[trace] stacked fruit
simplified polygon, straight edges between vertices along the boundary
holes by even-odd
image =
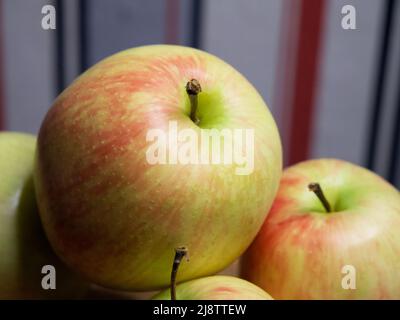
[[[107,288],[131,291],[143,291],[170,288],[154,297],[160,299],[292,299],[400,298],[400,278],[396,272],[400,265],[400,195],[396,189],[371,172],[344,161],[326,159],[303,162],[282,172],[282,152],[278,129],[265,103],[249,82],[233,68],[214,56],[198,50],[175,46],[148,46],[120,52],[102,61],[84,73],[59,96],[43,121],[38,138],[16,133],[1,133],[0,188],[0,298],[80,297],[87,281]],[[57,290],[43,290],[43,266],[53,266],[57,272]],[[214,275],[241,256],[241,278]],[[180,264],[189,252],[190,261]]]

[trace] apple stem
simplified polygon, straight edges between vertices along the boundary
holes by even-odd
[[[171,277],[170,289],[171,295],[171,300],[176,300],[176,278],[178,270],[178,269],[183,258],[184,257],[186,256],[188,262],[188,251],[187,247],[182,246],[184,247],[181,247],[175,248],[175,255],[173,264],[172,268]]]
[[[190,116],[191,120],[197,125],[200,121],[197,116],[198,99],[198,95],[202,90],[199,82],[195,79],[191,79],[186,85],[186,91],[189,97],[191,107],[191,111]]]
[[[323,205],[327,213],[331,212],[331,207],[325,196],[319,183],[311,183],[307,186],[309,190],[314,192],[319,199]]]

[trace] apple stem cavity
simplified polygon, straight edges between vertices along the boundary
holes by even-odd
[[[193,122],[197,125],[198,125],[200,121],[197,115],[198,99],[198,95],[202,90],[199,82],[195,79],[191,79],[186,85],[186,91],[189,97],[191,108],[190,117]]]
[[[311,183],[308,185],[308,189],[316,194],[316,195],[321,202],[324,207],[326,211],[326,212],[330,213],[331,211],[331,207],[325,196],[319,183]]]
[[[181,247],[175,248],[175,254],[171,275],[170,289],[171,295],[171,300],[176,300],[176,278],[179,267],[183,258],[186,256],[188,262],[188,251],[187,247],[183,246]]]

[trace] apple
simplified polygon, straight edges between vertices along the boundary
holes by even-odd
[[[33,172],[34,154],[36,143],[36,137],[27,134],[11,132],[0,132],[0,224],[0,299],[30,299],[53,298],[73,298],[83,294],[86,286],[80,279],[65,267],[52,251],[41,226],[36,204],[32,178]],[[42,266],[51,265],[55,267],[55,279],[56,289],[43,290],[42,285],[42,280],[47,273],[42,274]]]
[[[178,271],[182,261],[186,256],[186,259],[189,263],[188,248],[183,246],[175,248],[175,255],[171,269],[170,288],[159,293],[154,296],[152,300],[270,300],[274,299],[270,295],[260,288],[249,282],[239,278],[231,276],[218,275],[205,277],[181,283],[177,287],[176,283]]]
[[[271,296],[263,290],[255,285],[245,280],[231,276],[215,275],[192,280],[177,285],[176,292],[176,296],[177,300],[272,300]],[[171,300],[170,291],[167,289],[153,297],[154,300]]]
[[[242,276],[267,291],[276,299],[400,299],[400,194],[395,188],[377,175],[363,168],[345,161],[330,159],[321,159],[301,162],[285,170],[282,177],[278,193],[270,212],[256,238],[243,257],[241,269]]]
[[[225,268],[244,252],[258,232],[277,192],[282,168],[282,155],[280,139],[274,120],[262,98],[251,84],[236,70],[215,56],[195,49],[180,46],[154,45],[126,50],[109,57],[92,67],[71,84],[56,100],[46,116],[40,130],[34,177],[41,218],[47,235],[55,251],[69,266],[94,283],[110,288],[136,291],[158,289],[168,286],[172,248],[187,245],[193,256],[189,269],[183,265],[178,282],[213,274]],[[218,132],[217,140],[223,148],[213,143],[205,147],[197,140]],[[235,146],[231,154],[224,147]],[[232,136],[223,140],[222,133]],[[206,158],[196,157],[197,152]],[[242,139],[234,139],[238,133]]]

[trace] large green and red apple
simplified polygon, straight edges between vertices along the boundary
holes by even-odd
[[[186,245],[191,253],[191,263],[182,267],[178,282],[209,275],[220,271],[241,255],[255,237],[262,224],[276,194],[281,173],[281,143],[275,123],[265,103],[252,85],[234,68],[211,54],[185,47],[157,45],[127,50],[107,58],[88,70],[58,97],[43,122],[38,139],[38,148],[35,172],[35,183],[42,221],[48,237],[57,254],[71,267],[95,283],[112,288],[139,290],[149,290],[168,286],[173,248]],[[147,140],[148,131],[156,129],[167,133],[172,121],[176,123],[180,130],[189,129],[199,135],[207,129],[227,130],[244,129],[254,130],[253,169],[248,175],[237,174],[237,163],[201,164],[151,164],[146,157],[150,144]],[[201,85],[195,110],[188,83]],[[191,116],[196,113],[196,122]]]
[[[179,300],[272,300],[271,296],[263,290],[255,285],[245,280],[231,276],[216,275],[192,280],[179,284],[176,288],[176,299]],[[152,298],[156,300],[171,300],[170,290],[167,289]]]
[[[267,291],[276,299],[400,299],[400,194],[394,187],[375,174],[363,168],[344,161],[329,159],[321,159],[302,162],[285,170],[281,181],[279,190],[271,210],[259,234],[242,259],[242,276]],[[323,194],[330,208],[329,213],[315,194],[308,189],[309,183],[319,183]]]
[[[70,298],[77,297],[84,292],[85,286],[80,279],[66,268],[52,251],[43,231],[38,213],[33,186],[33,168],[36,137],[27,134],[8,132],[0,132],[0,299],[30,299],[53,298]],[[47,265],[55,266],[55,280],[56,290],[50,289],[45,290],[42,286],[42,280],[48,273],[42,273],[42,268]]]

